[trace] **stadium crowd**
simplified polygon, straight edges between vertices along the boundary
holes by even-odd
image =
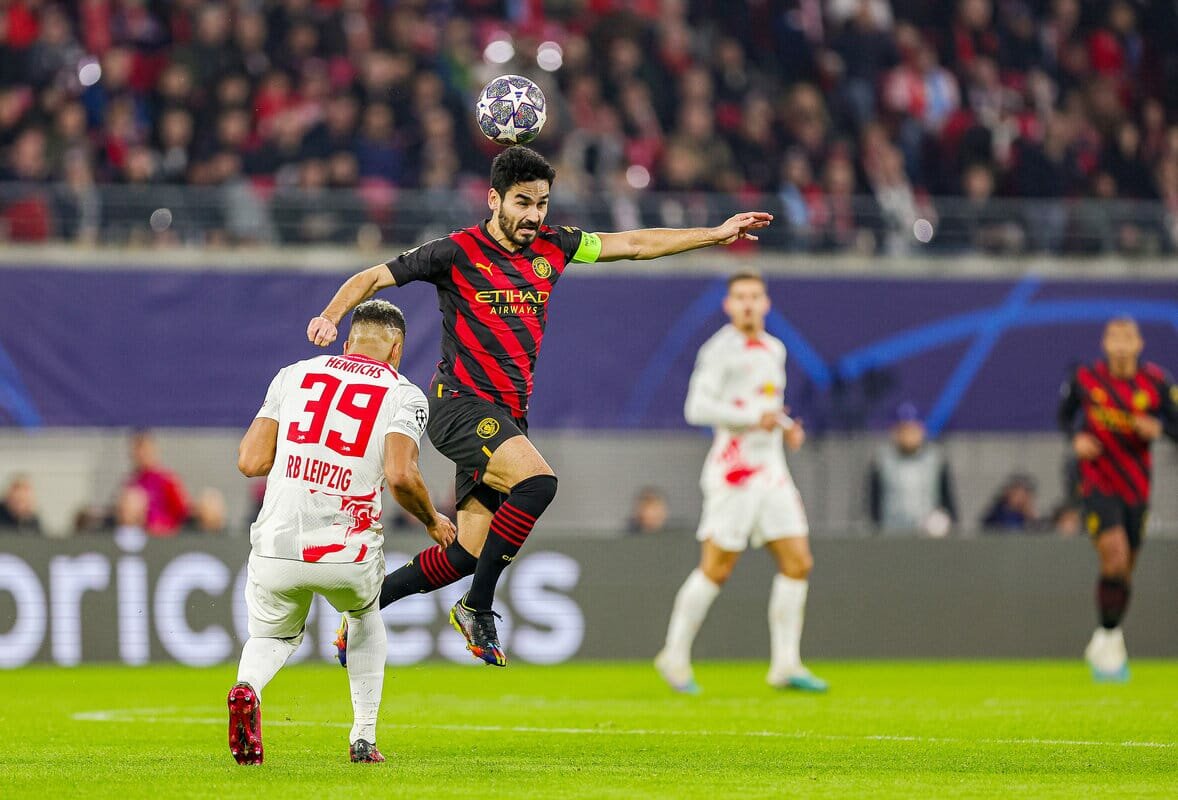
[[[561,201],[606,228],[712,219],[730,205],[757,195],[783,219],[764,244],[796,249],[903,253],[914,247],[913,223],[926,218],[937,232],[931,244],[949,251],[1157,252],[1174,250],[1178,239],[1178,13],[1173,3],[1060,0],[751,0],[737,4],[718,0],[224,0],[80,0],[3,0],[0,4],[0,174],[4,182],[0,228],[9,240],[354,243],[368,231],[404,242],[441,218],[464,218],[479,205],[490,146],[473,126],[472,101],[485,79],[503,72],[525,73],[540,82],[549,99],[549,124],[536,146],[558,162]],[[656,191],[676,193],[675,204],[651,199]]]

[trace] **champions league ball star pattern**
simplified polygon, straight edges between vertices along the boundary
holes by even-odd
[[[485,136],[495,142],[506,146],[531,142],[538,136],[546,120],[546,101],[542,91],[535,83],[524,77],[516,75],[504,75],[492,80],[482,89],[476,107],[476,115],[479,126]]]

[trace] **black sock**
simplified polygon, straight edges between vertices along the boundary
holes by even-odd
[[[516,485],[493,517],[487,539],[475,570],[473,583],[464,601],[467,607],[477,610],[491,610],[495,588],[501,573],[517,554],[541,515],[555,496],[557,488],[557,478],[550,475],[539,475],[523,480]]]
[[[455,582],[474,572],[477,560],[456,541],[446,548],[436,545],[421,552],[410,562],[386,576],[381,587],[379,603],[381,609],[396,601],[411,594],[430,592]]]
[[[1128,582],[1122,578],[1101,577],[1097,586],[1097,601],[1101,626],[1107,629],[1112,629],[1118,627],[1125,614],[1129,602],[1130,590]]]

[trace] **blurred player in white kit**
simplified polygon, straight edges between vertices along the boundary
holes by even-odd
[[[371,300],[356,307],[343,355],[315,357],[283,368],[272,381],[261,409],[240,444],[238,466],[246,476],[268,475],[264,503],[252,528],[246,595],[250,637],[244,645],[236,683],[228,694],[230,751],[240,765],[263,763],[260,704],[263,689],[301,644],[312,599],[319,593],[350,619],[348,674],[355,717],[349,739],[352,762],[372,763],[385,761],[376,746],[375,725],[380,704],[387,651],[387,629],[376,605],[386,566],[382,550],[381,496],[386,480],[397,502],[425,524],[432,539],[446,546],[456,537],[452,523],[435,509],[417,466],[419,440],[428,420],[428,404],[421,390],[395,371],[403,354],[405,323],[402,312],[386,300]]]
[[[702,472],[703,508],[697,535],[702,544],[701,563],[686,579],[675,599],[664,647],[654,660],[657,670],[676,692],[699,693],[691,665],[691,647],[709,609],[747,546],[765,546],[776,560],[779,572],[774,578],[769,603],[771,662],[767,680],[773,687],[823,692],[828,685],[801,665],[800,645],[809,575],[813,562],[808,541],[808,524],[802,502],[786,464],[784,446],[795,452],[806,439],[802,423],[788,418],[784,402],[786,348],[783,343],[764,330],[770,304],[764,280],[754,272],[739,272],[730,277],[723,307],[731,321],[701,346],[691,378],[684,413],[689,424],[714,427],[715,438]]]

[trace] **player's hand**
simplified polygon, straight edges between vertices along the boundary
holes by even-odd
[[[806,439],[806,433],[801,419],[795,418],[792,425],[784,430],[784,438],[787,448],[792,452],[798,451],[803,445]]]
[[[338,336],[337,326],[324,316],[320,315],[312,319],[308,325],[307,334],[308,340],[312,343],[321,347],[325,347],[331,344]]]
[[[1163,429],[1161,421],[1157,418],[1153,416],[1144,414],[1134,416],[1133,424],[1134,429],[1138,436],[1145,440],[1150,441],[1155,440],[1161,436]]]
[[[765,411],[755,426],[763,431],[772,431],[781,426],[782,421],[781,412],[777,411]]]
[[[455,526],[449,518],[440,513],[435,513],[434,523],[427,528],[427,533],[436,543],[445,547],[450,545],[455,541],[457,532]]]
[[[742,212],[731,217],[724,223],[713,230],[713,235],[717,244],[727,245],[741,239],[755,241],[759,238],[751,232],[768,226],[773,219],[773,215],[767,212]]]
[[[1099,440],[1091,434],[1083,432],[1079,432],[1073,438],[1073,450],[1076,456],[1080,460],[1091,460],[1100,456],[1103,451],[1103,448]]]

